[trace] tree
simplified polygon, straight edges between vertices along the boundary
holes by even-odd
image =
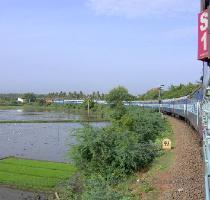
[[[28,93],[24,94],[24,99],[26,99],[26,101],[30,103],[31,102],[35,102],[36,101],[36,97],[35,94],[31,93]]]
[[[87,97],[83,103],[84,106],[86,110],[88,110],[88,106],[89,104],[89,109],[90,109],[94,108],[95,103],[94,103],[93,99],[88,97],[88,99]]]
[[[40,106],[42,106],[46,104],[46,100],[42,98],[40,100],[39,98],[39,102],[38,100]]]
[[[194,84],[190,83],[185,85],[184,84],[180,84],[176,86],[175,85],[171,85],[168,89],[169,90],[165,90],[161,91],[161,98],[164,99],[178,98],[184,96],[188,95],[192,93],[200,87],[200,85],[198,84]],[[139,96],[139,100],[157,100],[159,95],[159,88],[155,88],[150,90],[144,94]]]
[[[82,91],[80,91],[79,95],[79,99],[83,99],[84,97],[84,95]]]
[[[97,91],[97,97],[96,97],[98,100],[101,99],[101,96],[99,91]]]
[[[123,103],[123,101],[130,101],[132,98],[133,97],[129,94],[127,89],[121,86],[118,87],[113,89],[106,95],[106,101],[109,103],[111,108],[112,108],[111,112],[110,116],[111,114],[112,119],[116,120],[120,120],[122,116],[126,113],[126,109]]]
[[[105,94],[103,92],[101,95],[101,100],[105,100]]]
[[[154,88],[150,90],[144,94],[139,96],[139,99],[142,100],[149,100],[154,99],[152,100],[157,100],[159,96],[159,88]]]
[[[77,99],[77,92],[75,90],[73,93],[73,99]]]
[[[122,101],[130,101],[132,98],[133,97],[129,94],[127,89],[121,86],[120,85],[119,87],[112,89],[106,97],[106,101],[114,107],[118,106],[124,102]]]
[[[92,96],[93,100],[94,99],[96,98],[96,94],[95,91],[94,91],[91,96]]]

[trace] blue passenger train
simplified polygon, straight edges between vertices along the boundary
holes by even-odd
[[[210,67],[204,63],[202,82],[201,86],[193,93],[187,96],[172,99],[168,99],[160,101],[136,101],[128,103],[131,105],[158,110],[165,113],[180,117],[184,119],[190,123],[198,132],[203,143],[203,156],[205,167],[205,178],[204,176],[205,184],[205,199],[210,200]],[[129,105],[126,102],[125,105]]]
[[[178,98],[168,99],[160,101],[136,101],[129,103],[132,105],[140,106],[141,107],[153,109],[158,110],[160,109],[160,111],[165,113],[174,115],[175,116],[183,118],[189,121],[191,124],[200,134],[202,137],[202,129],[203,131],[202,122],[202,111],[201,106],[204,98],[204,94],[203,89],[201,86],[200,88],[190,95]]]

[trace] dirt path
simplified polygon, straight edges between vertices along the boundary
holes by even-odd
[[[176,141],[175,149],[173,149],[175,156],[175,160],[174,162],[168,171],[158,175],[155,179],[155,184],[161,191],[161,196],[159,200],[173,200],[171,199],[180,200],[204,200],[204,180],[203,169],[202,150],[199,144],[199,139],[198,135],[192,128],[187,125],[182,121],[168,116],[168,120],[170,121]]]
[[[12,189],[0,186],[0,200],[48,200],[48,198],[45,194],[41,194],[30,192],[22,191],[14,189]]]

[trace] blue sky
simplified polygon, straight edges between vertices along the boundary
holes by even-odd
[[[157,0],[153,1],[143,0],[32,0],[0,0],[0,92],[25,92],[46,93],[50,91],[77,91],[81,90],[87,93],[98,90],[103,92],[107,92],[114,87],[121,85],[125,86],[132,94],[139,94],[149,89],[163,84],[167,86],[174,84],[192,82],[200,79],[203,64],[197,61],[197,14],[199,10],[199,0]]]

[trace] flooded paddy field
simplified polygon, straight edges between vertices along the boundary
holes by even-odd
[[[52,161],[59,162],[68,162],[70,159],[68,152],[72,145],[76,144],[76,134],[75,130],[83,126],[79,123],[26,123],[28,124],[20,123],[4,123],[0,125],[0,159],[9,156],[14,156],[18,157],[31,159]],[[56,119],[57,120],[63,119],[67,117],[65,112],[63,114],[54,112],[50,113],[46,112],[40,113],[33,112],[32,116],[30,111],[29,113],[11,110],[9,111],[0,111],[0,120],[34,120],[34,118]],[[91,123],[91,125],[96,126],[106,126],[107,123]],[[72,117],[78,118],[80,116],[68,115]]]
[[[13,156],[41,160],[45,160],[62,162],[67,161],[66,155],[71,145],[76,144],[76,136],[74,135],[75,129],[81,127],[81,125],[76,123],[75,124],[69,123],[71,124],[53,124],[49,123],[45,124],[39,123],[41,124],[18,124],[12,123],[14,124],[0,124],[0,158],[2,157]]]
[[[80,119],[80,115],[70,114],[72,113],[60,112],[44,112],[28,111],[24,111],[20,109],[21,110],[0,110],[0,121],[16,120],[17,121],[25,121],[32,120],[30,121],[41,120],[51,121],[60,120],[78,120]]]

